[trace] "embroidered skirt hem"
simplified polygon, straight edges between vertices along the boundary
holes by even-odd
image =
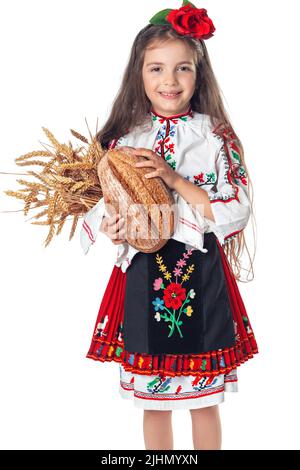
[[[194,376],[168,378],[160,376],[141,376],[126,372],[124,368],[120,364],[120,380],[119,393],[123,399],[131,399],[135,407],[147,410],[162,410],[195,409],[216,405],[225,401],[225,392],[238,392],[238,382],[236,369],[226,375],[220,375],[212,379],[208,377]]]

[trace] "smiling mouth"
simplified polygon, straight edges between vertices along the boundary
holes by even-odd
[[[181,94],[179,93],[183,93],[181,91],[176,93],[174,93],[160,92],[158,93],[164,96],[171,96],[171,97]]]

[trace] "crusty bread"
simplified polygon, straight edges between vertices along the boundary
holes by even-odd
[[[170,190],[161,178],[157,177],[146,179],[144,175],[155,170],[148,167],[135,167],[135,162],[144,161],[145,157],[133,155],[129,151],[119,149],[109,149],[102,158],[98,166],[98,172],[100,183],[108,213],[112,215],[118,211],[125,218],[126,238],[129,244],[140,251],[148,253],[155,252],[163,246],[174,233],[174,199]]]

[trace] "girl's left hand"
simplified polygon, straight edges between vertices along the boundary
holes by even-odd
[[[149,159],[135,164],[136,167],[151,167],[155,168],[155,171],[147,173],[144,178],[158,177],[162,178],[166,184],[169,188],[174,189],[176,183],[181,176],[174,170],[169,165],[163,158],[159,156],[153,151],[149,149],[145,148],[135,148],[132,152],[137,155],[146,157]]]

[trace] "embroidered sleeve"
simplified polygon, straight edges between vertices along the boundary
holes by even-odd
[[[90,246],[94,244],[98,235],[100,226],[104,216],[108,214],[106,214],[104,199],[102,196],[99,201],[85,214],[81,229],[80,236],[80,241],[81,247],[85,255],[88,253]]]
[[[241,162],[240,152],[233,134],[228,134],[223,130],[222,134],[215,134],[216,138],[221,140],[221,147],[218,153],[215,164],[217,177],[215,185],[211,187],[208,193],[215,222],[206,218],[212,231],[214,231],[222,244],[228,241],[246,227],[250,214],[250,205],[248,197],[248,181],[246,172]]]
[[[180,241],[197,249],[203,252],[208,252],[204,247],[204,234],[207,227],[207,223],[198,210],[197,210],[178,193],[174,189],[173,194],[175,205],[175,226],[172,238],[178,241]]]

